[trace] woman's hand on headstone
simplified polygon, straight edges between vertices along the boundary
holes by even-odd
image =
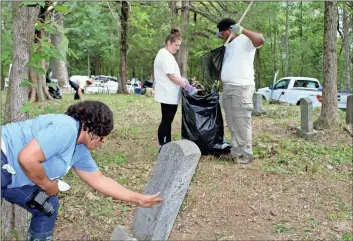
[[[148,208],[152,207],[157,204],[161,203],[164,200],[159,196],[160,194],[160,192],[156,193],[158,194],[150,195],[142,195],[141,199],[139,200],[138,205],[144,207]]]

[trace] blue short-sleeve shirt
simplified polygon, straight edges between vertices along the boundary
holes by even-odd
[[[38,141],[46,159],[42,164],[46,174],[51,179],[55,179],[63,177],[69,171],[71,167],[85,171],[94,172],[98,170],[96,163],[92,158],[89,151],[84,144],[76,144],[79,128],[79,122],[69,116],[62,114],[48,114],[39,116],[35,118],[21,122],[14,122],[2,126],[2,137],[5,143],[9,165],[13,167],[16,172],[12,177],[12,182],[7,188],[20,187],[26,185],[36,185],[30,181],[24,173],[18,162],[18,155],[25,145],[34,138]]]

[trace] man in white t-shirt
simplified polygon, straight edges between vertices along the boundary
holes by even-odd
[[[253,103],[252,98],[255,90],[254,71],[253,63],[256,49],[262,46],[264,42],[262,34],[254,32],[244,28],[231,19],[226,18],[220,21],[217,26],[219,31],[216,36],[226,41],[230,35],[232,35],[229,43],[226,48],[221,73],[221,78],[223,85],[223,93],[222,97],[227,124],[230,130],[232,138],[231,143],[231,153],[224,157],[228,158],[236,159],[238,163],[245,164],[250,163],[253,157],[252,146],[252,133],[251,116],[253,108]]]
[[[84,87],[90,85],[94,82],[87,76],[74,75],[69,78],[69,83],[70,85],[75,91],[74,99],[77,100],[81,100],[84,92]]]

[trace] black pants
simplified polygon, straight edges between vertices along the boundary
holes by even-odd
[[[176,113],[178,106],[179,105],[173,105],[161,103],[162,120],[159,126],[158,131],[158,139],[159,143],[161,146],[167,143],[171,142],[171,129],[172,123]]]
[[[75,90],[74,99],[74,100],[78,100],[80,99],[78,93],[79,86],[74,82],[70,80],[69,79],[69,83],[71,87]],[[81,89],[82,94],[85,92],[83,91],[85,90]]]

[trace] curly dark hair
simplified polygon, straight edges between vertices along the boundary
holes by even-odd
[[[88,128],[88,131],[100,137],[109,135],[108,134],[112,131],[114,123],[113,118],[113,114],[107,105],[99,101],[84,101],[70,106],[65,113],[66,115],[70,116],[84,124],[83,129],[85,132]]]

